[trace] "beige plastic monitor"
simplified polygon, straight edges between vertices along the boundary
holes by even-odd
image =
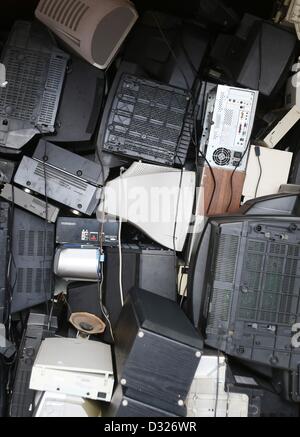
[[[105,189],[105,201],[100,204],[97,214],[100,219],[103,212],[107,213],[111,220],[120,217],[123,222],[128,222],[136,226],[154,241],[167,248],[181,252],[183,250],[190,227],[195,196],[196,176],[194,172],[136,162],[120,177],[107,183]]]
[[[87,61],[98,68],[103,69],[107,68],[115,56],[138,17],[136,10],[133,5],[129,0],[40,0],[35,13],[36,17],[51,30],[65,43],[74,51]]]

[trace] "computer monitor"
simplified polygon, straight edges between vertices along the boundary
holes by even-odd
[[[300,219],[296,217],[287,217],[265,216],[229,217],[211,219],[202,237],[202,241],[193,262],[189,287],[190,308],[194,311],[195,322],[204,333],[207,345],[240,359],[265,365],[279,369],[297,369],[300,362],[300,346],[299,341],[300,319],[299,293],[300,275],[300,252],[299,248],[300,226]]]
[[[238,25],[239,23],[239,17],[237,13],[230,7],[226,5],[224,1],[220,0],[200,0],[199,3],[197,14],[200,20],[204,20],[206,22],[211,26],[215,26],[217,28],[222,28],[225,30],[229,30]]]
[[[186,22],[181,18],[156,11],[146,11],[139,20],[129,36],[125,46],[123,59],[128,62],[134,63],[139,65],[150,79],[184,89],[193,89],[199,76],[209,48],[210,37],[209,33],[197,24]],[[166,36],[170,45],[167,44],[162,35],[161,30]],[[174,53],[177,55],[175,60]]]
[[[56,44],[48,30],[38,22],[32,22],[16,21],[9,35],[1,56],[1,61],[6,67],[8,85],[0,90],[0,152],[16,154],[21,152],[21,148],[25,145],[37,134],[41,133],[46,134],[54,131],[55,121],[66,70],[69,55],[57,48]]]
[[[235,36],[222,34],[218,37],[211,54],[212,59],[215,65],[220,68],[229,79],[239,86],[259,90],[262,95],[266,97],[270,97],[276,94],[287,78],[294,59],[297,39],[294,33],[285,27],[277,25],[246,14],[243,19]]]
[[[249,215],[259,215],[290,216],[288,215],[299,217],[300,215],[300,194],[295,194],[281,193],[270,196],[266,196],[255,199],[250,200],[243,205],[239,210],[240,214]]]
[[[89,0],[78,1],[60,0],[56,1],[50,0],[41,0],[38,5],[35,13],[37,18],[48,27],[74,52],[78,54],[87,61],[94,66],[101,69],[106,69],[114,58],[138,17],[137,11],[132,3],[128,0]]]
[[[190,145],[193,128],[193,109],[188,91],[151,80],[144,75],[136,64],[123,63],[119,69],[110,91],[102,119],[97,144],[100,155],[103,151],[133,160],[137,160],[169,166],[184,166]]]
[[[147,235],[154,241],[172,250],[181,252],[184,247],[189,230],[189,226],[191,221],[195,196],[196,180],[195,172],[141,163],[134,163],[123,175],[107,183],[105,187],[105,200],[100,203],[97,212],[99,219],[104,212],[114,218],[119,217],[124,221],[133,224]]]
[[[45,135],[44,139],[57,143],[76,143],[91,142],[92,137],[95,132],[99,119],[105,93],[105,80],[103,71],[99,70],[73,54],[70,59],[60,102],[54,127],[55,131],[49,135]]]
[[[92,215],[94,212],[99,202],[100,192],[99,188],[103,185],[105,178],[103,174],[101,166],[90,160],[55,145],[44,140],[40,140],[36,148],[32,158],[24,156],[15,175],[14,182],[25,188],[29,189],[49,199],[52,199],[83,214]]]
[[[14,213],[12,235],[12,253],[13,261],[11,265],[11,282],[13,286],[11,308],[11,313],[15,313],[48,301],[51,297],[53,290],[54,278],[52,272],[55,242],[55,225],[48,223],[43,219],[18,208],[14,208]]]

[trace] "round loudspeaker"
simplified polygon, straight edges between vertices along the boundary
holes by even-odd
[[[88,313],[73,313],[70,317],[69,322],[80,332],[90,335],[102,334],[105,330],[106,326],[104,322],[96,316],[92,314]]]

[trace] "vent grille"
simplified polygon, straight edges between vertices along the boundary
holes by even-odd
[[[45,268],[43,274],[43,268],[19,268],[17,271],[17,275],[16,290],[18,294],[24,294],[30,295],[35,294],[43,294],[43,299],[46,292],[47,296],[51,292],[52,282],[52,270],[49,268]]]
[[[69,28],[70,30],[77,31],[79,25],[81,21],[90,8],[86,3],[80,0],[45,0],[40,4],[39,11],[40,13],[57,22]]]
[[[300,278],[299,274],[300,252],[298,246],[278,243],[265,243],[248,241],[247,252],[243,273],[242,287],[244,292],[240,293],[238,309],[238,315],[239,319],[251,322],[256,322],[289,325],[295,323],[300,302],[299,298],[300,294]]]
[[[18,253],[21,257],[22,256],[25,254],[25,240],[26,232],[24,230],[20,230],[18,233]]]
[[[51,257],[53,255],[54,233],[52,232],[48,232],[47,235],[47,243],[46,252],[47,256]]]
[[[213,157],[214,162],[219,166],[226,166],[230,164],[231,158],[231,151],[225,148],[219,148],[214,152]]]
[[[37,236],[37,255],[41,257],[44,253],[44,245],[45,239],[44,241],[45,233],[42,231],[38,231]]]
[[[237,259],[239,240],[239,236],[234,236],[222,235],[219,239],[217,248],[217,252],[215,268],[215,280],[226,283],[233,283],[235,276],[235,272]]]
[[[226,125],[231,126],[233,121],[234,111],[232,110],[226,109],[225,111],[225,115],[224,122]]]
[[[190,143],[192,121],[190,115],[188,96],[183,90],[149,81],[130,75],[125,74],[121,77],[116,96],[113,102],[106,129],[104,141],[104,149],[108,151],[155,163],[159,163],[171,166],[175,163],[184,164]]]
[[[207,334],[217,334],[219,328],[220,322],[229,322],[232,295],[233,289],[233,283],[235,279],[235,275],[240,238],[238,236],[226,235],[221,235],[218,240],[215,261],[213,264],[213,277],[216,285],[213,287],[212,298],[208,319]]]
[[[7,120],[11,119],[20,121],[19,129],[31,128],[35,126],[44,133],[53,132],[61,92],[67,64],[69,57],[55,47],[51,48],[51,40],[46,31],[37,29],[34,24],[28,25],[29,24],[17,21],[10,35],[8,42],[3,51],[4,55],[1,61],[6,65],[8,85],[4,88],[0,88],[0,116]],[[50,41],[47,45],[47,37]]]
[[[7,70],[7,78],[9,85],[5,88],[0,89],[0,114],[3,116],[11,116],[17,119],[25,120],[30,122],[35,123],[37,114],[38,106],[40,100],[41,90],[43,90],[46,78],[45,72],[48,68],[50,61],[50,56],[40,53],[17,49],[10,49],[6,55],[3,62],[5,63]]]
[[[228,290],[213,288],[213,298],[211,304],[211,312],[209,313],[206,332],[209,334],[218,334],[218,330],[219,328],[220,322],[227,322],[229,321],[231,301],[232,295],[232,291]]]
[[[58,184],[64,188],[69,189],[70,186],[83,192],[85,192],[88,188],[88,184],[72,175],[60,172],[60,171],[43,164],[39,162],[35,170],[34,174],[40,178],[44,178],[46,171],[46,176],[48,180],[51,180],[57,184]]]

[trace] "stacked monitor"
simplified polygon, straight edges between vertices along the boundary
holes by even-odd
[[[131,64],[124,63],[118,71],[112,87],[110,91],[103,116],[98,138],[98,145],[99,153],[106,152],[122,156],[126,158],[164,165],[171,167],[177,165],[183,167],[185,163],[191,139],[193,128],[193,106],[189,92],[183,89],[151,80],[141,73]]]
[[[263,96],[270,97],[274,96],[287,79],[289,71],[294,59],[297,38],[293,32],[283,26],[277,26],[272,23],[267,21],[263,21],[256,17],[246,14],[243,19],[235,36],[224,34],[219,35],[212,51],[212,58],[216,66],[223,71],[228,80],[232,81],[235,85],[259,90]]]
[[[211,219],[206,229],[194,260],[194,274],[190,285],[191,297],[193,301],[195,322],[204,331],[207,345],[240,359],[280,369],[299,369],[300,361],[300,297],[299,293],[300,275],[300,250],[299,246],[300,222],[296,217],[241,216]]]
[[[53,290],[53,275],[52,271],[53,267],[55,225],[47,222],[41,218],[15,207],[14,214],[12,232],[12,250],[13,262],[11,268],[11,283],[13,284],[11,312],[15,313],[40,304],[50,300]]]
[[[1,56],[1,61],[6,66],[8,83],[6,87],[0,89],[0,144],[2,152],[19,153],[21,148],[31,140],[35,135],[40,133],[44,134],[54,132],[55,128],[55,122],[69,56],[57,47],[48,30],[38,23],[16,21],[12,29]]]

